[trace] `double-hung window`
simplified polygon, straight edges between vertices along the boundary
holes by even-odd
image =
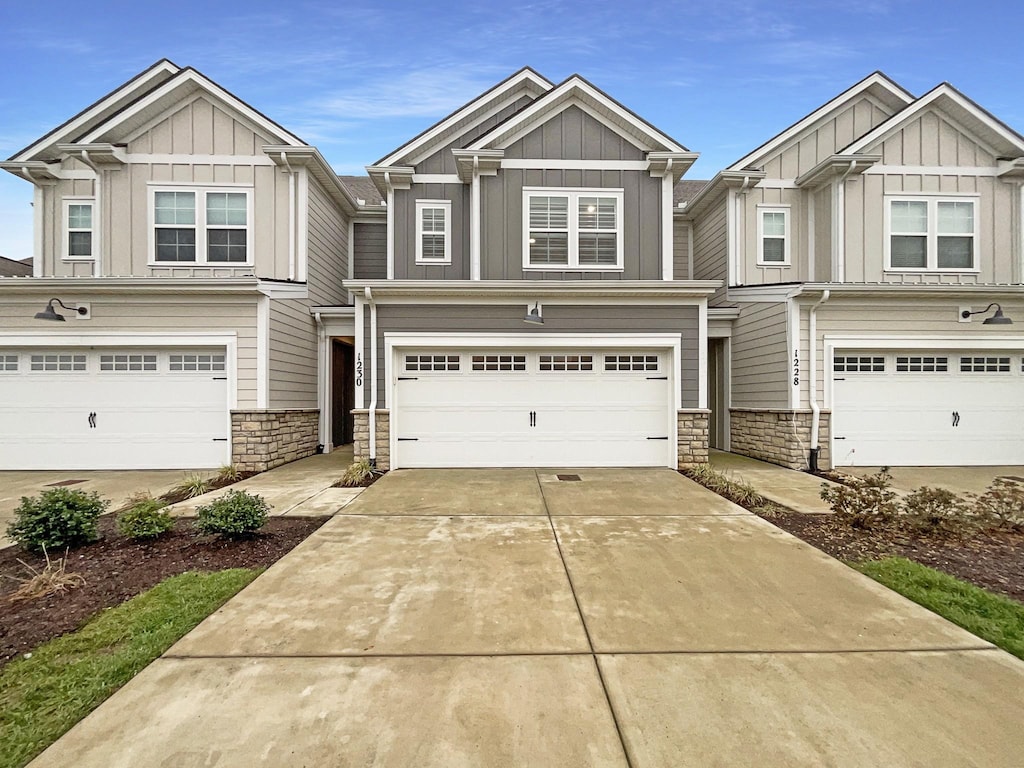
[[[451,200],[416,200],[416,255],[415,259],[417,264],[451,264]]]
[[[251,192],[246,189],[201,189],[155,188],[152,192],[152,245],[151,262],[155,264],[251,264]]]
[[[891,270],[930,270],[975,271],[977,267],[978,232],[977,228],[976,201],[968,199],[931,198],[888,198],[888,251],[887,268]]]
[[[525,269],[588,270],[621,270],[623,266],[623,191],[619,189],[572,189],[526,188],[524,192],[524,251],[523,264]]]
[[[766,266],[789,265],[790,261],[789,242],[789,207],[780,207],[758,206],[758,241],[757,264]]]
[[[94,256],[93,218],[94,212],[94,200],[90,199],[66,198],[64,202],[65,224],[64,237],[63,258],[67,260],[92,260]]]

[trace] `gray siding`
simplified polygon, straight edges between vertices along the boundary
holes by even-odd
[[[367,280],[376,279],[387,279],[387,255],[386,250],[387,236],[386,225],[382,223],[354,223],[353,228],[354,254],[354,278]]]
[[[673,280],[689,280],[689,239],[690,223],[674,216],[673,225]]]
[[[410,190],[396,190],[393,214],[395,218],[395,279],[470,279],[469,256],[469,233],[470,187],[463,184],[413,184]],[[416,199],[423,200],[451,200],[451,253],[452,263],[448,265],[415,265],[416,247],[416,218],[415,203]]]
[[[539,127],[505,149],[505,158],[537,158],[579,160],[644,160],[644,152],[620,135],[577,107],[571,106],[547,120]]]
[[[702,215],[693,222],[694,279],[703,280],[722,280],[724,285],[728,283],[727,209],[727,197],[723,192],[720,199],[708,207]],[[725,302],[725,292],[724,287],[708,303],[712,305],[719,305]]]
[[[786,303],[744,304],[739,318],[735,321],[731,346],[731,406],[753,408],[788,408],[788,367],[789,363],[787,333]]]
[[[317,305],[328,305],[344,303],[342,281],[347,278],[348,260],[348,231],[347,220],[316,179],[310,177],[308,198],[307,279],[311,301]]]
[[[533,97],[523,96],[517,100],[481,122],[477,125],[461,134],[442,148],[418,163],[414,167],[416,173],[433,174],[456,174],[456,166],[454,157],[450,151],[454,148],[463,148],[533,101]]]
[[[529,326],[539,337],[549,333],[586,332],[620,332],[651,333],[678,332],[681,337],[682,374],[682,404],[684,408],[695,408],[698,404],[698,308],[694,305],[660,306],[616,306],[610,305],[576,306],[545,305],[543,310],[545,322],[544,326]],[[385,408],[386,374],[390,367],[385,358],[384,333],[436,331],[437,336],[435,343],[443,346],[445,332],[463,332],[496,333],[523,332],[527,327],[522,320],[526,306],[522,303],[510,305],[378,305],[378,408]],[[369,323],[367,318],[365,327],[368,339]],[[425,339],[422,345],[429,346],[431,342]],[[369,363],[368,348],[365,360]]]
[[[481,275],[483,279],[592,279],[624,280],[661,278],[661,255],[660,242],[662,181],[641,171],[551,170],[527,170],[505,169],[496,177],[481,178],[482,232]],[[624,189],[623,222],[624,272],[595,272],[523,270],[523,186],[618,188]]]
[[[269,408],[317,408],[317,333],[314,320],[309,312],[309,302],[304,300],[271,300],[269,321],[268,404]]]

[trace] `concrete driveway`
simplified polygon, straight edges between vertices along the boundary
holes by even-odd
[[[97,493],[102,497],[111,501],[108,510],[112,511],[124,505],[131,496],[137,493],[147,491],[154,496],[159,496],[182,482],[191,471],[185,470],[147,470],[61,471],[0,471],[0,548],[12,543],[5,535],[8,524],[13,520],[14,512],[23,496],[35,496],[47,488],[60,486]],[[214,474],[211,470],[194,470],[205,477]]]
[[[890,467],[889,471],[893,478],[893,487],[901,491],[909,492],[923,486],[944,488],[960,494],[972,493],[982,494],[996,478],[1005,476],[1024,484],[1024,466],[1016,465],[1000,466],[950,467]],[[878,472],[881,467],[841,467],[838,471],[862,477]]]
[[[668,470],[512,470],[434,471],[408,470],[389,473],[67,734],[32,766],[446,766],[910,766],[1019,766],[1024,749],[1024,664]]]

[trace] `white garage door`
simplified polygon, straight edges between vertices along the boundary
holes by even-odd
[[[209,468],[228,463],[230,457],[227,412],[227,379],[224,349],[111,349],[71,348],[67,349],[0,349],[0,469],[110,469]]]
[[[838,466],[936,466],[1024,464],[1024,378],[1021,352],[963,351],[844,351],[836,351],[833,363],[833,407],[832,426],[834,463]]]
[[[669,352],[644,350],[402,350],[396,351],[392,427],[396,436],[397,467],[672,466],[674,449],[673,377]]]

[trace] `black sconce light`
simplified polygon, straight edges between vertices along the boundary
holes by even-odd
[[[89,311],[86,307],[70,307],[63,304],[58,298],[51,298],[44,310],[34,315],[35,319],[66,322],[66,318],[62,315],[57,313],[54,307],[55,303],[60,305],[63,309],[76,312],[80,315],[87,315]]]
[[[535,302],[535,306],[528,313],[524,318],[524,322],[537,325],[543,325],[544,321],[539,309],[539,302]]]
[[[983,310],[978,311],[962,310],[961,317],[966,319],[973,315],[982,314],[986,313],[994,307],[996,308],[995,313],[990,317],[983,320],[982,324],[990,324],[1007,325],[1012,324],[1012,319],[1004,315],[999,303],[991,303]]]

